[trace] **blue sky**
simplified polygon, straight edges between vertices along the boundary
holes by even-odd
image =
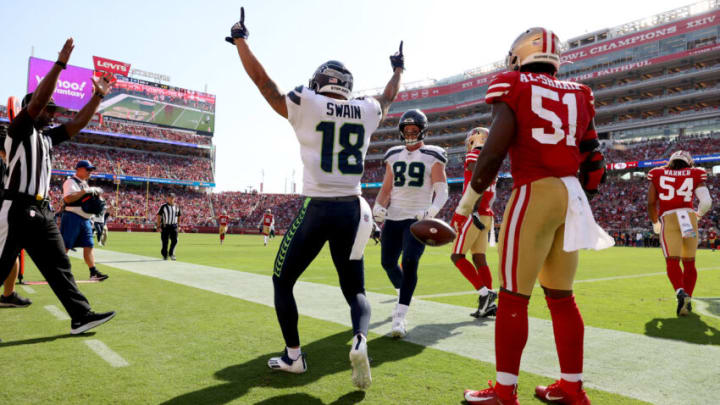
[[[207,84],[209,92],[217,95],[215,140],[217,190],[243,190],[248,186],[259,187],[263,171],[266,191],[283,192],[294,170],[299,192],[302,178],[298,146],[289,123],[271,110],[243,70],[234,48],[222,40],[239,16],[239,6],[245,6],[250,46],[273,79],[284,91],[305,83],[318,65],[329,59],[340,59],[354,73],[356,90],[383,87],[391,73],[388,56],[396,50],[400,40],[405,40],[406,70],[403,82],[445,77],[503,59],[511,43],[520,32],[531,26],[544,26],[555,31],[561,40],[646,17],[691,3],[677,0],[634,1],[620,0],[590,1],[435,1],[427,0],[405,1],[282,1],[272,0],[183,2],[173,1],[76,1],[54,2],[39,0],[31,2],[0,1],[0,24],[6,34],[0,42],[0,101],[3,105],[9,95],[21,96],[25,94],[28,58],[33,48],[35,57],[54,59],[66,38],[72,36],[76,45],[70,64],[91,68],[93,55],[131,63],[135,68],[171,75],[171,85],[202,91]]]

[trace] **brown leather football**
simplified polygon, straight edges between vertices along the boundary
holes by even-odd
[[[410,230],[414,237],[423,244],[430,246],[441,246],[454,241],[456,234],[455,230],[442,220],[432,218],[421,220],[411,225]]]

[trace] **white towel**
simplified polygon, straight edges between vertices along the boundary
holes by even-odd
[[[360,208],[360,215],[358,227],[355,238],[350,257],[350,260],[359,260],[363,258],[365,247],[370,238],[373,227],[373,218],[372,211],[368,203],[363,197],[359,196]]]
[[[587,249],[600,250],[608,248],[615,244],[614,239],[595,222],[590,205],[584,192],[577,178],[573,176],[568,176],[560,179],[564,182],[568,192],[568,207],[566,215],[563,251],[570,252],[582,249]]]
[[[491,218],[490,224],[489,241],[489,246],[491,247],[495,247],[496,245],[496,239],[494,225],[494,214]]]
[[[696,237],[696,233],[691,221],[687,210],[680,210],[676,212],[683,239],[684,238],[692,238]]]

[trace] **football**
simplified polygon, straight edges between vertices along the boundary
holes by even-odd
[[[423,244],[430,246],[441,246],[451,242],[455,239],[456,233],[453,228],[443,221],[435,218],[431,218],[418,221],[411,225],[410,230],[414,237]]]

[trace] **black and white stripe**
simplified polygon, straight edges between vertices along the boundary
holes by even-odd
[[[171,205],[165,202],[161,207],[158,213],[162,218],[162,226],[174,225],[178,225],[178,218],[180,215],[180,208],[176,205]]]

